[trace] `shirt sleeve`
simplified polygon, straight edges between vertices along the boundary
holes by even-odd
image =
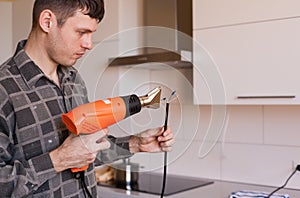
[[[109,149],[101,151],[98,153],[97,158],[98,163],[102,164],[111,163],[117,160],[127,158],[132,156],[133,155],[129,150],[129,141],[131,136],[128,136],[117,138],[113,136],[109,135],[107,138],[111,145]]]
[[[37,189],[44,183],[49,179],[55,176],[56,172],[51,161],[49,154],[45,153],[39,156],[27,160],[22,156],[21,152],[21,148],[17,147],[15,143],[16,139],[13,130],[15,126],[14,115],[11,106],[10,108],[8,97],[5,98],[5,94],[0,88],[0,98],[1,102],[0,107],[0,178],[0,197],[22,197],[30,195],[30,193]]]

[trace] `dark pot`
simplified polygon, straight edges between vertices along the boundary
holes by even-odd
[[[139,172],[139,164],[137,163],[131,163],[128,158],[122,161],[124,162],[118,164],[114,164],[112,167],[114,168],[114,182],[117,187],[122,187],[129,190],[132,189],[137,188]]]

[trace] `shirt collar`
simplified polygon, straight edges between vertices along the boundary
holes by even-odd
[[[24,49],[27,40],[23,40],[18,43],[15,54],[14,53],[13,59],[23,78],[26,82],[30,88],[31,88],[35,87],[36,83],[42,78],[48,79],[48,78],[42,71],[30,58],[26,53]],[[57,70],[60,82],[61,83],[72,80],[77,72],[76,68],[71,67],[67,67],[59,65]]]

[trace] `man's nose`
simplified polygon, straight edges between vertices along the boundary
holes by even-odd
[[[86,49],[91,50],[93,47],[92,38],[92,34],[86,34],[82,42],[82,47]]]

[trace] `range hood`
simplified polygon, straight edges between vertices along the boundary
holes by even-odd
[[[109,66],[116,66],[138,64],[153,62],[162,62],[177,67],[190,67],[191,65],[190,61],[182,61],[187,59],[181,57],[183,51],[192,53],[192,0],[141,0],[143,7],[143,24],[145,27],[159,27],[168,29],[167,33],[161,34],[153,34],[150,30],[146,28],[143,34],[143,40],[144,46],[153,46],[153,43],[163,43],[162,46],[168,46],[167,48],[151,47],[146,47],[139,49],[139,54],[135,55],[112,58],[108,61],[110,62]]]
[[[166,64],[175,68],[190,68],[192,67],[192,63],[190,61],[186,61],[182,60],[181,55],[178,53],[171,51],[166,51],[160,50],[162,51],[144,53],[139,55],[129,56],[118,57],[116,58],[112,58],[108,61],[110,62],[109,66],[127,66],[140,64],[157,62]],[[158,49],[148,49],[146,50],[152,51]]]

